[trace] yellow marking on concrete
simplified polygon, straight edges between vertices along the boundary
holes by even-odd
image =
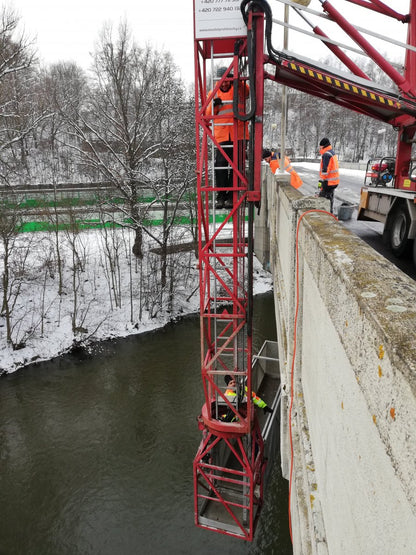
[[[390,410],[390,415],[393,420],[395,420],[396,416],[395,415],[395,409],[393,406]]]
[[[381,361],[384,357],[385,352],[383,346],[384,345],[379,345],[379,352],[378,356]]]
[[[379,377],[382,377],[383,375],[382,369],[380,365],[378,367],[378,373]]]
[[[372,416],[373,422],[375,425],[377,421],[376,415],[374,415]]]

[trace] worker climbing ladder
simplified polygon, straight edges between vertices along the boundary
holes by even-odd
[[[201,373],[204,396],[204,403],[199,420],[202,438],[194,463],[194,489],[195,521],[198,526],[252,541],[263,497],[264,447],[251,396],[244,393],[252,390],[252,304],[253,226],[254,204],[259,201],[262,131],[261,118],[257,117],[263,110],[263,12],[250,13],[247,28],[240,13],[240,1],[228,3],[219,21],[227,27],[224,39],[218,31],[218,20],[205,17],[213,8],[202,0],[194,0],[195,22],[195,99],[199,244],[201,336]],[[214,99],[225,81],[232,81],[234,96],[227,116],[215,113]],[[218,149],[226,161],[232,176],[231,188],[226,191],[217,183],[214,168]],[[231,143],[226,149],[216,137],[215,127],[223,125],[227,118],[227,125],[232,126]],[[236,394],[232,402],[227,396],[224,377],[229,375],[236,378]],[[251,138],[246,159],[244,142],[241,138],[241,129],[248,126]],[[220,211],[216,202],[218,194],[226,192],[231,201]],[[246,112],[238,92],[250,89]],[[229,21],[236,27],[235,36],[229,37]],[[226,68],[217,79],[217,67]],[[256,60],[255,44],[260,44]],[[215,30],[207,29],[210,23]]]

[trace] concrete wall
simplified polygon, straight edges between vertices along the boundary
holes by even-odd
[[[282,416],[282,467],[284,476],[290,480],[292,536],[295,554],[416,554],[416,284],[346,229],[330,215],[316,210],[328,210],[329,202],[323,199],[307,198],[287,184],[286,176],[273,176],[266,170],[263,185],[262,208],[257,220],[255,249],[258,257],[273,272],[280,361],[283,385]],[[296,261],[296,236],[298,221],[298,265]],[[297,313],[297,334],[293,333]]]

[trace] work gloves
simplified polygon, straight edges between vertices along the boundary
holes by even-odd
[[[273,413],[273,408],[272,410],[269,406],[265,406],[263,410],[264,410],[265,413]]]
[[[222,99],[220,98],[215,98],[214,101],[214,107],[216,107],[222,105]]]

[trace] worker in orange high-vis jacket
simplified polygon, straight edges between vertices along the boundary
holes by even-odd
[[[319,142],[321,158],[320,169],[320,186],[319,197],[323,197],[330,200],[330,210],[333,214],[334,196],[334,192],[339,183],[339,167],[337,155],[335,154],[328,138],[324,138]]]
[[[280,167],[280,152],[277,153],[268,149],[263,149],[262,159],[268,163],[273,174],[277,172]],[[303,182],[300,177],[297,173],[292,167],[290,159],[285,155],[284,162],[284,170],[290,174],[290,185],[297,189],[301,186]]]
[[[234,91],[231,71],[227,73],[227,67],[220,67],[217,71],[217,78],[220,79],[226,76],[207,109],[207,116],[221,116],[213,121],[213,129],[214,137],[221,147],[216,149],[215,160],[215,184],[217,188],[225,189],[217,192],[216,205],[217,209],[233,207],[232,192],[225,190],[233,186],[233,173],[225,157],[224,153],[233,161],[233,147],[236,143],[238,148],[237,163],[240,170],[244,168],[245,161],[246,143],[249,137],[248,123],[237,119],[235,127],[233,112],[233,99]],[[245,106],[249,93],[249,86],[245,83],[240,83],[238,94],[238,109],[240,113],[245,113]],[[234,139],[235,128],[237,129],[237,143]],[[211,91],[207,94],[211,96]]]

